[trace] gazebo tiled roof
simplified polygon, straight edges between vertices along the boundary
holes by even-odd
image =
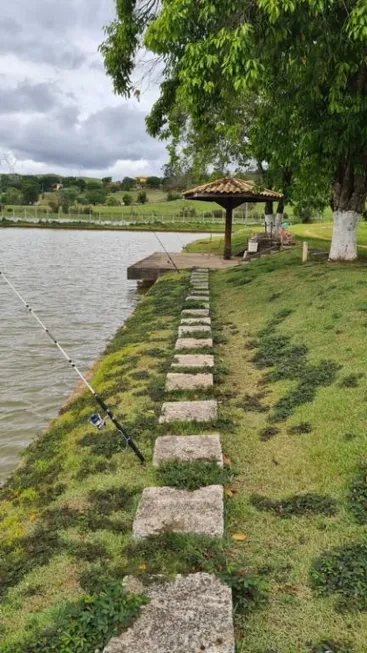
[[[241,199],[245,202],[247,197],[249,201],[263,201],[280,200],[283,196],[275,191],[267,189],[262,189],[258,187],[253,183],[239,178],[225,177],[189,190],[183,194],[187,199],[192,198],[198,199],[202,196],[212,199],[215,195],[220,198],[231,197]]]

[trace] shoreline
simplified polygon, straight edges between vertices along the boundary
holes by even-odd
[[[157,223],[151,225],[144,223],[139,223],[127,225],[99,225],[91,223],[60,223],[56,222],[44,223],[34,223],[17,221],[17,222],[4,219],[0,221],[0,228],[21,228],[78,230],[101,231],[135,231],[158,232],[196,233],[210,232],[219,234],[223,233],[224,225],[220,228],[212,224],[194,224],[190,223],[186,225],[182,224],[171,223],[167,224]]]

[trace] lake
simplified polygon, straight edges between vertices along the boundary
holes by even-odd
[[[152,232],[90,231],[9,228],[0,230],[0,267],[68,352],[82,371],[87,371],[98,355],[102,353],[108,340],[133,311],[139,299],[136,282],[127,280],[126,270],[129,265],[161,248]],[[20,451],[39,433],[56,414],[79,380],[56,348],[5,283],[0,278],[0,484],[18,463]],[[170,233],[158,234],[168,251],[179,252],[184,245],[208,234]]]

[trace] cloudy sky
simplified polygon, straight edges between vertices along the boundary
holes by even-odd
[[[0,146],[1,172],[8,172],[8,166],[4,159],[15,161],[16,172],[33,174],[51,172],[68,175],[104,176],[111,175],[116,179],[141,174],[159,174],[167,158],[164,144],[149,137],[146,133],[144,119],[158,93],[157,79],[143,82],[141,101],[123,99],[114,95],[111,80],[105,75],[98,46],[104,38],[103,28],[114,16],[114,0],[64,0],[58,3],[51,0],[9,0],[2,3],[0,23]]]

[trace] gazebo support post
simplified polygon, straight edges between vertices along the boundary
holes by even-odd
[[[233,213],[232,203],[230,200],[226,206],[226,215],[225,234],[224,255],[224,259],[227,260],[231,259],[232,252],[232,248],[231,244]]]

